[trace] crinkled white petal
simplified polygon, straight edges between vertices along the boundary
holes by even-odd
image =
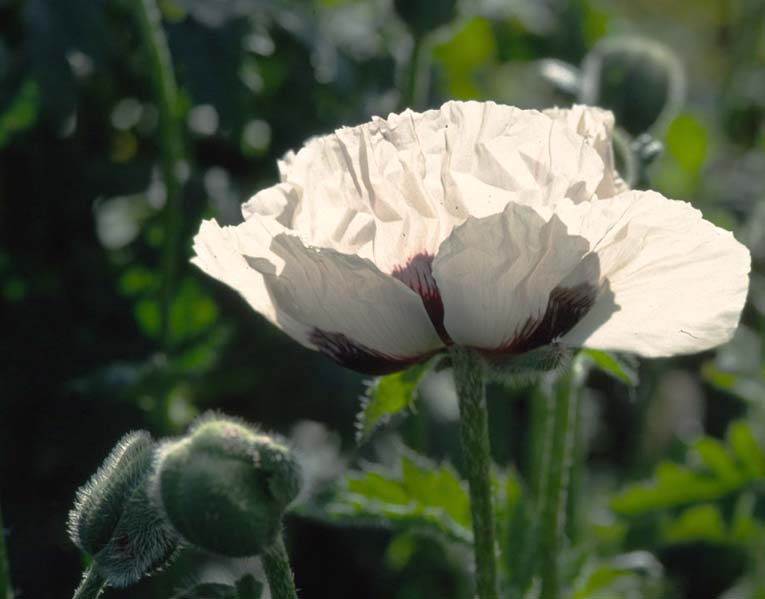
[[[311,335],[318,329],[324,333],[340,334],[370,350],[395,358],[415,357],[431,352],[443,345],[431,323],[419,296],[399,281],[383,273],[369,261],[354,255],[341,254],[335,250],[306,247],[298,237],[288,233],[280,224],[265,217],[259,217],[235,227],[220,228],[214,221],[206,221],[195,240],[196,257],[193,261],[206,272],[239,291],[255,309],[299,341],[310,347],[316,347]]]
[[[575,105],[568,109],[553,108],[542,111],[555,120],[565,122],[567,126],[584,137],[600,156],[605,165],[604,175],[596,190],[598,198],[608,198],[628,190],[628,187],[617,171],[615,161],[613,145],[614,125],[615,121],[613,113],[600,108],[582,105]]]
[[[571,288],[584,283],[597,284],[597,272],[592,261],[585,259],[591,247],[585,238],[569,234],[563,222],[549,209],[542,207],[537,209],[510,202],[502,213],[482,218],[471,218],[455,229],[443,243],[433,262],[433,274],[438,284],[444,306],[446,329],[455,343],[488,350],[500,349],[520,335],[529,321],[539,322],[545,313],[551,291],[557,287]]]
[[[728,341],[737,327],[748,289],[750,262],[749,251],[728,232],[703,219],[702,214],[689,204],[667,199],[655,192],[630,191],[606,201],[562,209],[560,214],[571,232],[588,238],[598,258],[602,281],[607,283],[608,290],[580,323],[561,340],[566,344],[599,349],[633,352],[650,358],[702,351]]]
[[[536,201],[552,202],[566,196],[575,201],[591,200],[602,183],[612,176],[603,158],[611,155],[595,146],[606,142],[579,123],[595,119],[552,118],[544,113],[486,102],[448,102],[439,109],[416,114],[410,110],[352,128],[343,128],[330,135],[311,139],[298,153],[289,153],[280,164],[282,182],[255,195],[243,208],[245,219],[267,214],[294,231],[310,246],[329,247],[370,258],[387,273],[417,253],[433,254],[455,226],[471,216],[481,217],[501,212],[509,201],[525,203],[530,193]]]
[[[308,347],[315,348],[309,339],[310,327],[293,319],[274,304],[261,274],[251,267],[246,257],[268,254],[264,249],[269,246],[271,235],[264,230],[250,227],[251,231],[246,234],[241,227],[220,227],[216,221],[208,220],[203,222],[195,238],[193,247],[196,255],[190,261],[207,274],[236,290],[249,304],[255,310],[271,322],[284,330],[297,341]]]

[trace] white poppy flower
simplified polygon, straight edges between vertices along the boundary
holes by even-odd
[[[437,110],[403,113],[313,139],[280,162],[281,182],[258,193],[243,206],[245,221],[236,227],[221,227],[213,220],[203,222],[194,244],[194,264],[239,292],[256,310],[303,345],[324,352],[343,365],[365,373],[388,373],[425,359],[455,343],[470,347],[496,361],[552,344],[632,352],[645,356],[663,356],[700,351],[728,341],[737,325],[748,289],[749,252],[727,232],[709,223],[689,204],[664,198],[656,192],[628,191],[615,170],[611,144],[613,117],[609,112],[587,107],[541,112],[488,103],[449,102]]]

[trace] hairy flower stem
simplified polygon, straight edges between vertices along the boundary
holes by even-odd
[[[560,589],[559,566],[561,545],[564,537],[567,493],[575,440],[575,419],[577,411],[578,395],[574,382],[576,377],[569,372],[557,385],[551,387],[547,395],[548,402],[547,417],[550,421],[544,430],[551,436],[546,446],[550,452],[540,498],[541,537],[540,541],[541,575],[542,585],[540,599],[560,599]]]
[[[473,529],[477,595],[481,599],[498,599],[497,587],[495,525],[492,497],[490,448],[484,377],[479,359],[471,350],[456,347],[451,350],[455,381],[459,402],[461,439],[466,473],[469,485]]]
[[[146,49],[149,67],[159,112],[159,139],[162,177],[165,185],[166,199],[164,210],[164,234],[162,254],[162,284],[160,302],[161,327],[160,336],[163,350],[167,352],[170,347],[170,309],[176,277],[181,216],[180,211],[180,199],[181,183],[179,177],[179,169],[184,153],[182,131],[178,108],[178,95],[171,57],[161,21],[161,14],[154,0],[135,0],[136,15]]]
[[[74,593],[73,599],[97,599],[102,593],[105,587],[106,581],[99,575],[95,569],[91,568],[84,573],[82,581]]]
[[[2,513],[0,510],[0,599],[13,599],[13,595],[5,543],[5,531],[2,517]]]
[[[272,599],[297,599],[297,594],[287,552],[284,543],[282,534],[279,534],[277,539],[271,547],[262,554],[262,560],[266,576],[268,580],[271,593]]]

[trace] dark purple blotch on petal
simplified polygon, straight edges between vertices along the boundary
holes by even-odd
[[[435,352],[413,357],[395,357],[367,347],[349,338],[345,334],[334,332],[327,332],[315,327],[310,334],[309,339],[321,352],[327,355],[340,365],[363,374],[379,376],[403,370],[412,365],[423,361],[431,357]]]
[[[552,343],[570,331],[589,311],[595,303],[598,295],[598,288],[590,283],[583,283],[570,287],[555,287],[550,293],[545,313],[539,318],[529,318],[521,329],[507,342],[498,348],[489,350],[484,349],[478,350],[488,358],[496,358],[501,355],[506,354],[514,355],[525,353]]]
[[[439,288],[432,272],[433,255],[421,253],[410,258],[404,266],[396,267],[390,275],[399,280],[419,295],[434,327],[441,340],[447,345],[454,344],[444,326],[444,307]]]

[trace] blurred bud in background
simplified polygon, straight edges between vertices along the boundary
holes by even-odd
[[[414,35],[421,36],[450,22],[456,17],[456,0],[441,0],[437,2],[430,0],[394,0],[394,6],[397,14],[402,18]]]
[[[297,495],[300,487],[299,467],[287,447],[276,437],[259,432],[242,421],[217,414],[206,414],[195,423],[186,437],[166,443],[160,450],[151,483],[151,498],[178,534],[192,545],[220,555],[235,557],[257,555],[273,543],[281,530],[283,512]]]
[[[582,63],[579,99],[582,103],[604,107],[613,111],[618,125],[634,136],[649,130],[665,125],[679,110],[683,103],[685,95],[685,76],[683,68],[676,56],[669,48],[653,40],[642,38],[616,38],[605,40],[596,45]]]
[[[126,434],[117,444],[99,469],[85,485],[78,490],[75,505],[69,516],[68,528],[71,539],[80,549],[92,556],[95,570],[112,586],[120,588],[133,584],[149,572],[166,564],[176,547],[176,538],[161,520],[148,499],[146,484],[152,465],[155,443],[147,432],[140,431]]]

